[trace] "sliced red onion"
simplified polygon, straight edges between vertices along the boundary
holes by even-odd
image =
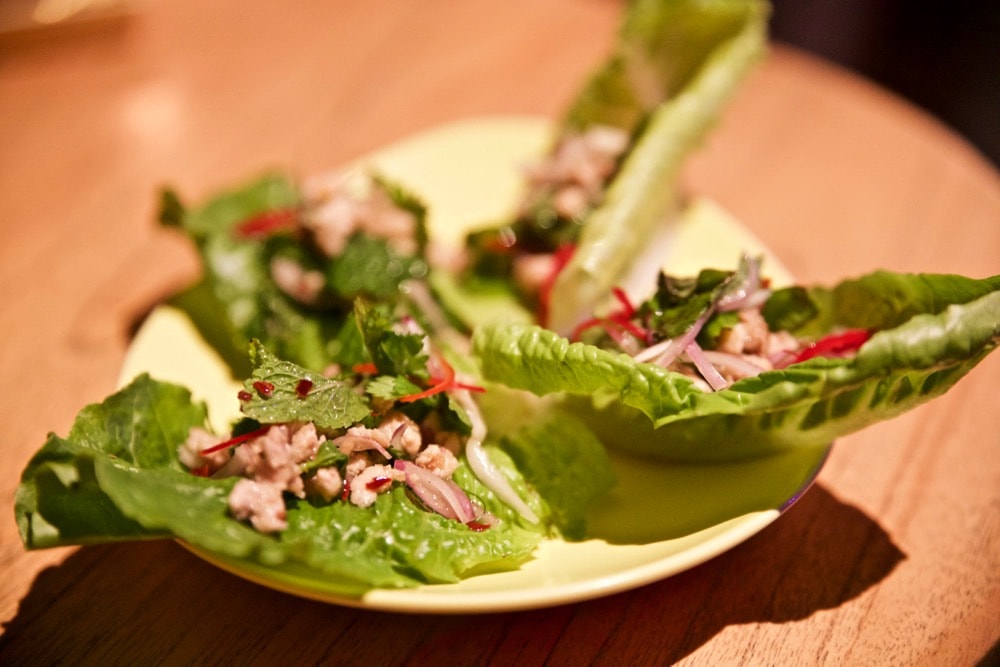
[[[717,391],[727,387],[728,383],[708,359],[700,347],[696,342],[692,341],[685,347],[685,351],[700,373],[712,388]]]
[[[464,524],[476,519],[476,510],[471,500],[459,486],[450,480],[439,477],[428,470],[408,461],[397,459],[394,463],[394,467],[404,473],[407,484],[420,499],[432,510],[447,518],[458,521]]]
[[[654,362],[660,355],[666,351],[673,341],[673,339],[666,339],[644,349],[633,355],[634,360],[641,363]]]
[[[715,367],[729,372],[729,375],[737,378],[752,377],[757,375],[766,370],[765,368],[748,360],[740,355],[726,352],[703,350],[702,353],[707,360]]]
[[[407,423],[401,423],[394,431],[390,439],[390,447],[396,450],[403,450],[403,437],[407,428]]]
[[[362,451],[375,450],[387,460],[391,460],[393,455],[380,443],[372,438],[351,434],[346,434],[333,440],[332,443],[337,446],[340,451],[346,454],[356,451]]]
[[[532,523],[539,523],[539,518],[516,492],[490,458],[483,445],[483,441],[486,435],[486,425],[476,404],[467,390],[456,390],[452,395],[464,408],[472,424],[472,431],[465,445],[466,457],[473,472],[481,482],[493,491],[501,501],[513,508],[524,518]]]
[[[673,339],[661,355],[655,358],[652,362],[664,367],[668,367],[673,361],[693,343],[703,327],[713,312],[713,308],[708,308],[692,325],[685,333]]]
[[[738,284],[727,287],[715,303],[715,308],[721,312],[737,310],[747,307],[747,302],[760,288],[759,261],[755,258],[745,255],[741,268],[745,267],[745,272]]]

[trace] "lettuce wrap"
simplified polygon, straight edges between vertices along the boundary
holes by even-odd
[[[542,396],[561,396],[561,405],[590,426],[608,447],[664,460],[705,462],[740,459],[766,455],[792,447],[822,446],[841,436],[902,413],[944,393],[1000,343],[1000,275],[979,280],[955,275],[901,274],[881,271],[829,287],[791,288],[775,291],[763,310],[770,321],[800,336],[815,337],[844,328],[859,328],[875,332],[854,354],[840,358],[819,357],[743,379],[720,391],[704,391],[692,378],[651,363],[642,363],[627,354],[572,341],[554,332],[535,325],[495,323],[480,328],[473,337],[473,348],[485,378]]]
[[[446,501],[434,496],[444,482],[426,470],[417,477],[412,454],[403,454],[394,436],[387,453],[404,474],[392,481],[380,479],[373,502],[358,505],[346,484],[343,496],[325,497],[284,492],[283,526],[267,528],[234,515],[234,489],[248,478],[221,473],[237,459],[237,450],[273,426],[309,425],[327,438],[300,468],[304,481],[324,468],[341,470],[353,460],[339,443],[377,423],[376,414],[406,414],[411,424],[436,424],[440,433],[475,434],[474,406],[455,397],[457,385],[437,386],[420,335],[396,332],[381,305],[359,308],[355,318],[370,353],[366,367],[328,377],[274,356],[258,342],[251,348],[254,370],[237,397],[243,416],[233,424],[233,439],[199,450],[195,463],[182,451],[194,432],[207,428],[206,405],[193,401],[189,389],[141,374],[105,401],[82,409],[66,438],[51,434],[24,471],[15,499],[17,526],[28,549],[140,539],[176,538],[214,560],[265,570],[269,578],[304,581],[339,595],[359,595],[372,587],[395,588],[454,581],[471,574],[515,568],[529,558],[540,541],[555,534],[569,540],[583,538],[588,504],[613,484],[606,453],[594,436],[570,415],[555,411],[536,421],[488,433],[481,445],[502,485],[529,508],[523,512],[503,498],[495,479],[484,478],[471,462],[471,443],[458,454]],[[550,479],[545,467],[531,464],[538,457],[557,462],[573,485]],[[222,454],[225,462],[216,475],[200,467],[201,461]],[[448,503],[466,497],[471,517],[459,516]],[[488,405],[482,416],[493,421]]]
[[[336,359],[347,364],[359,355],[360,346],[352,319],[353,301],[359,297],[394,303],[416,315],[399,286],[406,282],[415,287],[427,273],[426,207],[417,196],[376,174],[344,173],[327,174],[299,183],[280,173],[268,173],[219,193],[196,206],[185,205],[175,191],[166,188],[161,194],[159,223],[182,231],[197,248],[203,270],[201,280],[171,299],[171,303],[185,311],[205,337],[233,369],[236,378],[249,372],[245,352],[247,341],[255,338],[280,357],[319,371]]]
[[[521,213],[512,221],[470,235],[469,248],[472,255],[471,283],[485,283],[484,291],[491,293],[518,285],[513,296],[537,307],[540,323],[565,334],[592,310],[656,244],[650,242],[667,228],[683,204],[677,181],[684,159],[700,144],[752,65],[762,56],[766,48],[769,5],[761,1],[640,0],[629,4],[614,51],[585,84],[557,129],[553,154],[558,158],[569,140],[577,143],[568,149],[571,155],[583,152],[585,162],[596,149],[576,148],[578,144],[608,143],[602,136],[611,128],[628,137],[622,151],[592,158],[599,164],[613,158],[614,164],[600,167],[601,182],[593,183],[596,165],[585,163],[583,172],[570,164],[568,173],[543,182],[525,195]],[[519,265],[550,256],[554,259],[542,284],[521,285]],[[574,206],[567,212],[559,204],[562,193],[592,190],[588,203]],[[562,170],[561,166],[543,165],[542,171]],[[601,134],[592,142],[586,132],[593,130]],[[471,327],[482,321],[466,321]]]

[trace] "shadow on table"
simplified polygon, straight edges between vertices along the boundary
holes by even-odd
[[[729,625],[796,621],[846,603],[887,577],[904,556],[877,523],[853,506],[843,503],[821,486],[816,486],[780,519],[747,542],[701,566],[654,584],[602,599],[544,610],[475,616],[426,616],[363,612],[296,598],[253,585],[208,565],[172,542],[160,541],[88,547],[76,551],[60,565],[41,572],[0,639],[0,664],[102,663],[107,664],[246,663],[271,664],[294,659],[296,663],[417,664],[447,654],[452,665],[478,664],[494,656],[510,656],[523,665],[544,662],[587,664],[613,663],[642,646],[641,653],[664,665],[692,653]],[[241,642],[236,646],[231,640],[235,631]]]

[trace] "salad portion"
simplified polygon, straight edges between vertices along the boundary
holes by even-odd
[[[636,306],[618,291],[619,307],[577,325],[573,340],[537,325],[491,323],[477,330],[472,343],[486,378],[541,395],[557,395],[611,447],[662,459],[695,461],[734,460],[773,453],[789,447],[816,446],[901,413],[944,393],[1000,344],[1000,275],[979,280],[955,275],[875,273],[842,282],[831,288],[797,286],[768,290],[756,260],[746,258],[736,271],[703,270],[697,277],[679,278],[661,274],[653,296]]]
[[[174,298],[240,376],[247,372],[245,349],[248,340],[257,339],[277,355],[315,370],[359,352],[359,342],[353,320],[353,301],[361,297],[392,305],[415,317],[424,312],[414,304],[430,302],[419,297],[428,269],[426,207],[418,197],[377,174],[342,171],[297,183],[283,175],[269,174],[218,195],[195,208],[183,205],[178,194],[168,189],[161,194],[160,223],[184,232],[194,243],[202,259],[203,280]]]
[[[612,55],[584,85],[559,126],[550,152],[527,172],[524,197],[511,219],[469,235],[466,282],[494,290],[512,287],[513,297],[525,301],[536,313],[540,323],[565,335],[629,274],[639,272],[650,279],[661,263],[662,243],[650,242],[668,230],[684,206],[677,178],[685,158],[701,143],[751,66],[760,58],[766,49],[769,5],[755,0],[695,2],[687,0],[642,0],[631,3]]]
[[[733,270],[706,269],[688,278],[664,273],[661,241],[692,215],[678,190],[677,172],[766,43],[767,4],[756,0],[639,0],[630,4],[614,54],[584,87],[557,130],[549,153],[529,172],[524,194],[510,217],[467,235],[461,258],[442,253],[427,232],[432,209],[415,193],[376,170],[344,172],[302,182],[271,173],[191,207],[170,189],[162,193],[160,222],[189,236],[202,259],[202,280],[171,300],[243,385],[231,393],[235,419],[220,430],[186,385],[140,373],[107,400],[83,409],[66,438],[51,434],[24,471],[15,501],[18,527],[27,548],[149,538],[179,538],[198,550],[355,596],[373,588],[403,588],[517,568],[547,539],[585,540],[589,509],[616,486],[612,460],[604,447],[661,461],[741,462],[804,447],[825,451],[832,439],[908,410],[946,391],[1000,343],[1000,278],[874,273],[833,286],[772,288],[759,257],[745,256]]]
[[[52,435],[26,469],[16,500],[19,530],[30,548],[115,540],[174,536],[214,554],[261,563],[276,572],[327,579],[343,593],[356,594],[370,587],[402,587],[456,580],[470,571],[511,570],[528,558],[542,539],[555,534],[571,540],[584,537],[587,507],[614,484],[606,453],[594,436],[574,418],[557,410],[538,420],[493,434],[487,431],[486,419],[470,395],[485,390],[465,382],[410,320],[392,320],[384,306],[358,302],[355,315],[370,356],[365,364],[318,373],[271,355],[258,341],[250,348],[254,371],[236,396],[242,416],[225,435],[209,432],[205,406],[192,401],[188,389],[141,375],[106,401],[83,409],[66,439]],[[519,464],[539,456],[556,461],[574,483],[569,486]]]

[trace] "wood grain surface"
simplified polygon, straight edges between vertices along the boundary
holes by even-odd
[[[155,191],[166,182],[195,198],[273,165],[306,174],[336,166],[372,149],[450,120],[511,113],[556,117],[586,72],[607,53],[623,4],[607,0],[435,0],[303,2],[148,0],[132,16],[85,25],[0,36],[0,359],[3,435],[0,444],[0,664],[429,664],[968,665],[998,659],[1000,632],[1000,356],[992,355],[946,396],[906,415],[839,441],[816,486],[782,518],[749,541],[701,566],[660,582],[602,599],[537,611],[471,616],[402,615],[342,608],[275,593],[219,571],[169,541],[24,552],[13,519],[13,496],[20,472],[49,430],[65,434],[79,408],[112,391],[134,325],[149,308],[197,275],[196,259],[187,244],[154,226]],[[869,84],[795,51],[777,46],[751,77],[684,175],[688,189],[717,199],[763,239],[801,280],[826,282],[878,268],[961,273],[978,277],[1000,273],[1000,177],[974,150],[922,113]]]

